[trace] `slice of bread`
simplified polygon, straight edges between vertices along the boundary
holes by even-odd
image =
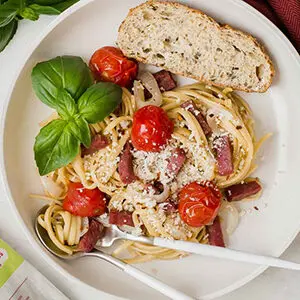
[[[222,26],[202,12],[175,2],[150,1],[131,9],[128,15],[121,25],[119,31],[117,44],[125,55],[144,63],[159,66],[174,73],[219,86],[230,87],[239,90],[250,92],[265,92],[271,84],[274,70],[271,60],[262,47],[252,36],[234,29],[227,25]]]

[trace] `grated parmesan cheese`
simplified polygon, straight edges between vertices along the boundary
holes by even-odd
[[[171,235],[174,239],[185,240],[192,237],[193,233],[190,227],[184,223],[181,219],[179,214],[174,214],[172,215],[167,217],[165,222],[163,226],[166,232]]]
[[[91,155],[86,155],[83,159],[84,170],[90,170],[86,172],[85,171],[85,176],[87,179],[92,177],[96,175],[98,179],[101,183],[108,183],[109,180],[111,176],[110,172],[107,171],[117,167],[118,162],[120,161],[120,157],[118,156],[113,160],[111,160],[111,158],[112,154],[116,152],[116,147],[119,144],[115,143],[115,142],[105,148],[100,150],[96,152]]]
[[[138,181],[135,181],[127,186],[127,192],[128,197],[134,204],[136,206],[140,204],[141,206],[141,204],[149,208],[151,208],[155,207],[157,203],[154,197],[153,197],[155,192],[154,189],[150,189],[147,191],[144,184]]]
[[[120,125],[122,129],[127,129],[129,126],[130,122],[125,120],[126,121],[122,121],[121,120]]]
[[[194,141],[192,141],[185,147],[178,142],[175,138],[172,138],[167,146],[160,152],[149,152],[134,150],[132,151],[133,157],[133,163],[134,171],[138,178],[145,183],[157,180],[163,184],[169,186],[172,194],[176,192],[185,185],[193,181],[203,181],[212,179],[214,175],[215,165],[215,161],[209,149],[199,145]],[[184,149],[186,154],[186,160],[180,171],[175,178],[169,173],[167,168],[169,160],[172,157],[173,149],[179,147]]]

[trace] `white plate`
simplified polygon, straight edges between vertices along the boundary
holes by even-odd
[[[273,138],[264,145],[257,175],[261,178],[265,188],[262,198],[258,201],[245,203],[243,207],[250,211],[241,219],[239,227],[228,242],[230,247],[261,254],[279,256],[291,242],[300,228],[300,203],[298,197],[298,179],[300,166],[298,121],[300,114],[299,92],[300,74],[300,63],[298,55],[289,42],[276,27],[255,10],[239,0],[192,0],[187,2],[192,6],[200,9],[212,16],[222,23],[227,23],[253,34],[266,45],[274,61],[277,73],[272,86],[266,94],[242,94],[252,107],[256,121],[258,136],[268,132],[274,132]],[[140,0],[105,0],[99,1],[83,0],[56,19],[34,44],[11,89],[11,95],[6,102],[6,119],[2,123],[3,147],[2,166],[4,183],[7,188],[7,193],[31,242],[42,251],[36,244],[33,229],[33,220],[38,209],[43,203],[27,198],[30,192],[42,192],[33,157],[32,147],[38,130],[38,122],[49,114],[49,109],[35,98],[31,90],[30,72],[35,63],[59,55],[69,54],[78,55],[88,60],[95,49],[105,45],[113,45],[116,39],[118,27],[130,8],[138,4]],[[194,256],[175,261],[157,261],[140,265],[139,268],[155,275],[160,279],[192,296],[203,299],[210,299],[224,294],[251,280],[265,269],[265,267]],[[92,259],[86,259],[67,263],[56,260],[44,251],[44,258],[58,271],[73,276],[98,289],[115,295],[135,299],[159,299],[160,295],[128,277],[106,263]],[[254,206],[258,207],[259,211],[254,210]]]

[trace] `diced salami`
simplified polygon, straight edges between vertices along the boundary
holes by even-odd
[[[153,74],[153,75],[156,80],[159,87],[162,92],[171,90],[177,87],[176,81],[173,78],[170,72],[165,70],[162,70],[158,72]],[[151,93],[146,89],[145,90],[145,98],[147,99],[152,97]]]
[[[154,188],[156,192],[155,194],[157,194],[157,195],[162,193],[164,190],[164,185],[159,181],[155,181],[153,184],[153,188]]]
[[[220,136],[215,139],[213,143],[213,147],[215,150],[218,169],[218,174],[222,176],[226,176],[232,174],[234,171],[232,156],[232,151],[230,141],[228,135],[223,135],[225,136]]]
[[[109,144],[107,138],[104,136],[100,134],[96,134],[92,139],[92,140],[91,144],[89,148],[82,147],[82,156],[89,155],[90,155],[104,148]]]
[[[170,199],[167,199],[166,201],[159,204],[163,211],[168,215],[173,213],[177,211],[178,211],[178,204],[174,201]]]
[[[162,183],[158,181],[156,181],[152,184],[145,184],[145,188],[147,192],[151,193],[152,192],[155,194],[153,195],[158,195],[162,193],[164,191],[164,187]]]
[[[164,70],[162,70],[154,74],[153,75],[156,80],[161,91],[168,91],[173,89],[176,88],[177,85],[171,74],[171,72]]]
[[[217,216],[214,220],[213,224],[208,226],[207,227],[208,234],[209,244],[214,246],[225,247],[221,226],[219,217]]]
[[[118,226],[122,226],[125,225],[134,227],[134,224],[132,218],[132,213],[127,211],[123,211],[111,210],[109,213],[109,222],[110,224],[114,224]]]
[[[91,219],[89,223],[89,227],[88,231],[84,234],[80,241],[78,246],[78,250],[86,252],[88,252],[92,251],[95,246],[97,242],[104,234],[104,226],[100,223],[97,221],[93,219]]]
[[[253,180],[253,181],[246,182],[233,185],[225,189],[225,194],[228,201],[238,201],[254,195],[261,191],[262,188],[260,184],[257,180]]]
[[[167,168],[169,174],[175,177],[178,173],[183,165],[186,159],[186,155],[183,149],[179,148],[175,148],[172,152],[171,156],[168,163]]]
[[[136,176],[134,175],[133,164],[132,159],[133,161],[130,144],[127,142],[125,145],[124,149],[120,157],[120,160],[118,166],[118,170],[121,180],[124,184],[129,184],[135,181],[136,180]]]
[[[202,113],[198,109],[196,106],[196,105],[192,99],[181,104],[181,107],[192,113],[196,118],[200,125],[204,133],[204,134],[208,136],[211,135],[212,131],[207,122],[206,121],[206,120]]]

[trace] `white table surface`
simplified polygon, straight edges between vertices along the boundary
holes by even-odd
[[[29,243],[26,239],[23,231],[17,220],[15,215],[10,206],[3,190],[2,183],[0,183],[0,237],[6,241],[13,247],[26,259],[40,271],[71,299],[77,300],[86,299],[92,300],[95,299],[118,299],[115,297],[109,297],[100,292],[88,287],[84,285],[76,284],[69,279],[59,274],[55,273],[53,268],[46,263],[38,252],[32,249]],[[217,299],[222,300],[270,300],[296,300],[300,299],[300,272],[275,269],[268,269],[268,270],[248,284],[237,290],[229,294]],[[27,50],[28,46],[33,40],[55,17],[44,16],[35,22],[24,21],[20,22],[18,31],[13,40],[7,47],[4,52],[0,53],[0,106],[2,110],[3,101],[7,95],[8,91],[8,87],[11,83],[18,66]],[[300,233],[296,239],[281,258],[300,262]]]

